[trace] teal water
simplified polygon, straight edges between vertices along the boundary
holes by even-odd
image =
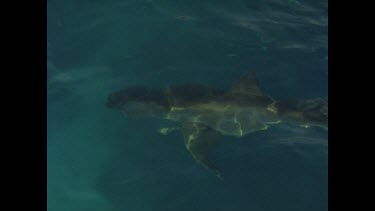
[[[111,92],[128,86],[141,84],[157,87],[188,82],[198,82],[213,86],[224,88],[245,71],[252,70],[257,73],[261,88],[276,99],[306,99],[319,97],[326,99],[328,93],[327,0],[234,0],[230,1],[218,0],[191,1],[185,0],[86,0],[74,1],[49,0],[47,6],[47,30],[48,108],[47,112],[48,134],[48,176],[48,211],[69,211],[129,211],[206,210],[235,211],[245,210],[264,211],[308,211],[327,210],[328,198],[328,147],[327,132],[316,128],[305,129],[290,125],[281,124],[266,131],[257,132],[242,138],[224,137],[211,153],[212,160],[222,169],[225,179],[221,181],[196,163],[184,148],[182,136],[176,132],[164,137],[155,131],[173,123],[152,119],[126,119],[118,112],[105,108],[107,95]]]

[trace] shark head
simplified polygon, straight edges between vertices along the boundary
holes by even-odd
[[[162,91],[155,89],[151,89],[141,86],[132,86],[125,89],[111,93],[108,97],[106,105],[109,108],[119,110],[123,112],[126,116],[139,117],[156,117],[165,114],[168,110],[168,102],[164,96]]]

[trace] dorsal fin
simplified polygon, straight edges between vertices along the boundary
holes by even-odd
[[[259,87],[259,83],[254,72],[250,72],[250,71],[244,74],[236,81],[232,84],[232,86],[229,91],[230,94],[235,94],[253,96],[263,96],[263,94],[260,89]]]

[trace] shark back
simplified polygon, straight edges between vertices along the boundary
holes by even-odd
[[[256,78],[253,73],[246,73],[240,79],[233,83],[232,87],[228,91],[223,91],[218,89],[210,88],[200,85],[186,85],[169,89],[169,100],[171,103],[170,111],[165,118],[175,121],[197,123],[205,125],[225,135],[242,136],[255,131],[267,129],[269,124],[278,123],[278,117],[268,108],[274,102],[271,98],[263,94],[260,89]]]

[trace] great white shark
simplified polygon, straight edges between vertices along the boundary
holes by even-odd
[[[320,127],[328,131],[328,104],[325,100],[319,99],[287,101],[278,101],[269,96],[265,95],[261,90],[257,79],[254,72],[246,72],[226,90],[214,88],[199,84],[187,84],[176,86],[170,86],[164,89],[155,89],[144,86],[132,86],[112,93],[108,96],[107,105],[108,108],[120,110],[129,117],[152,117],[165,119],[179,123],[177,127],[171,128],[162,128],[158,131],[164,135],[177,130],[182,132],[186,148],[195,160],[206,168],[214,172],[216,176],[222,179],[221,173],[217,167],[208,159],[207,154],[208,150],[214,146],[220,136],[225,135],[238,137],[242,137],[254,132],[267,129],[272,126],[282,122],[286,122],[305,127]]]

